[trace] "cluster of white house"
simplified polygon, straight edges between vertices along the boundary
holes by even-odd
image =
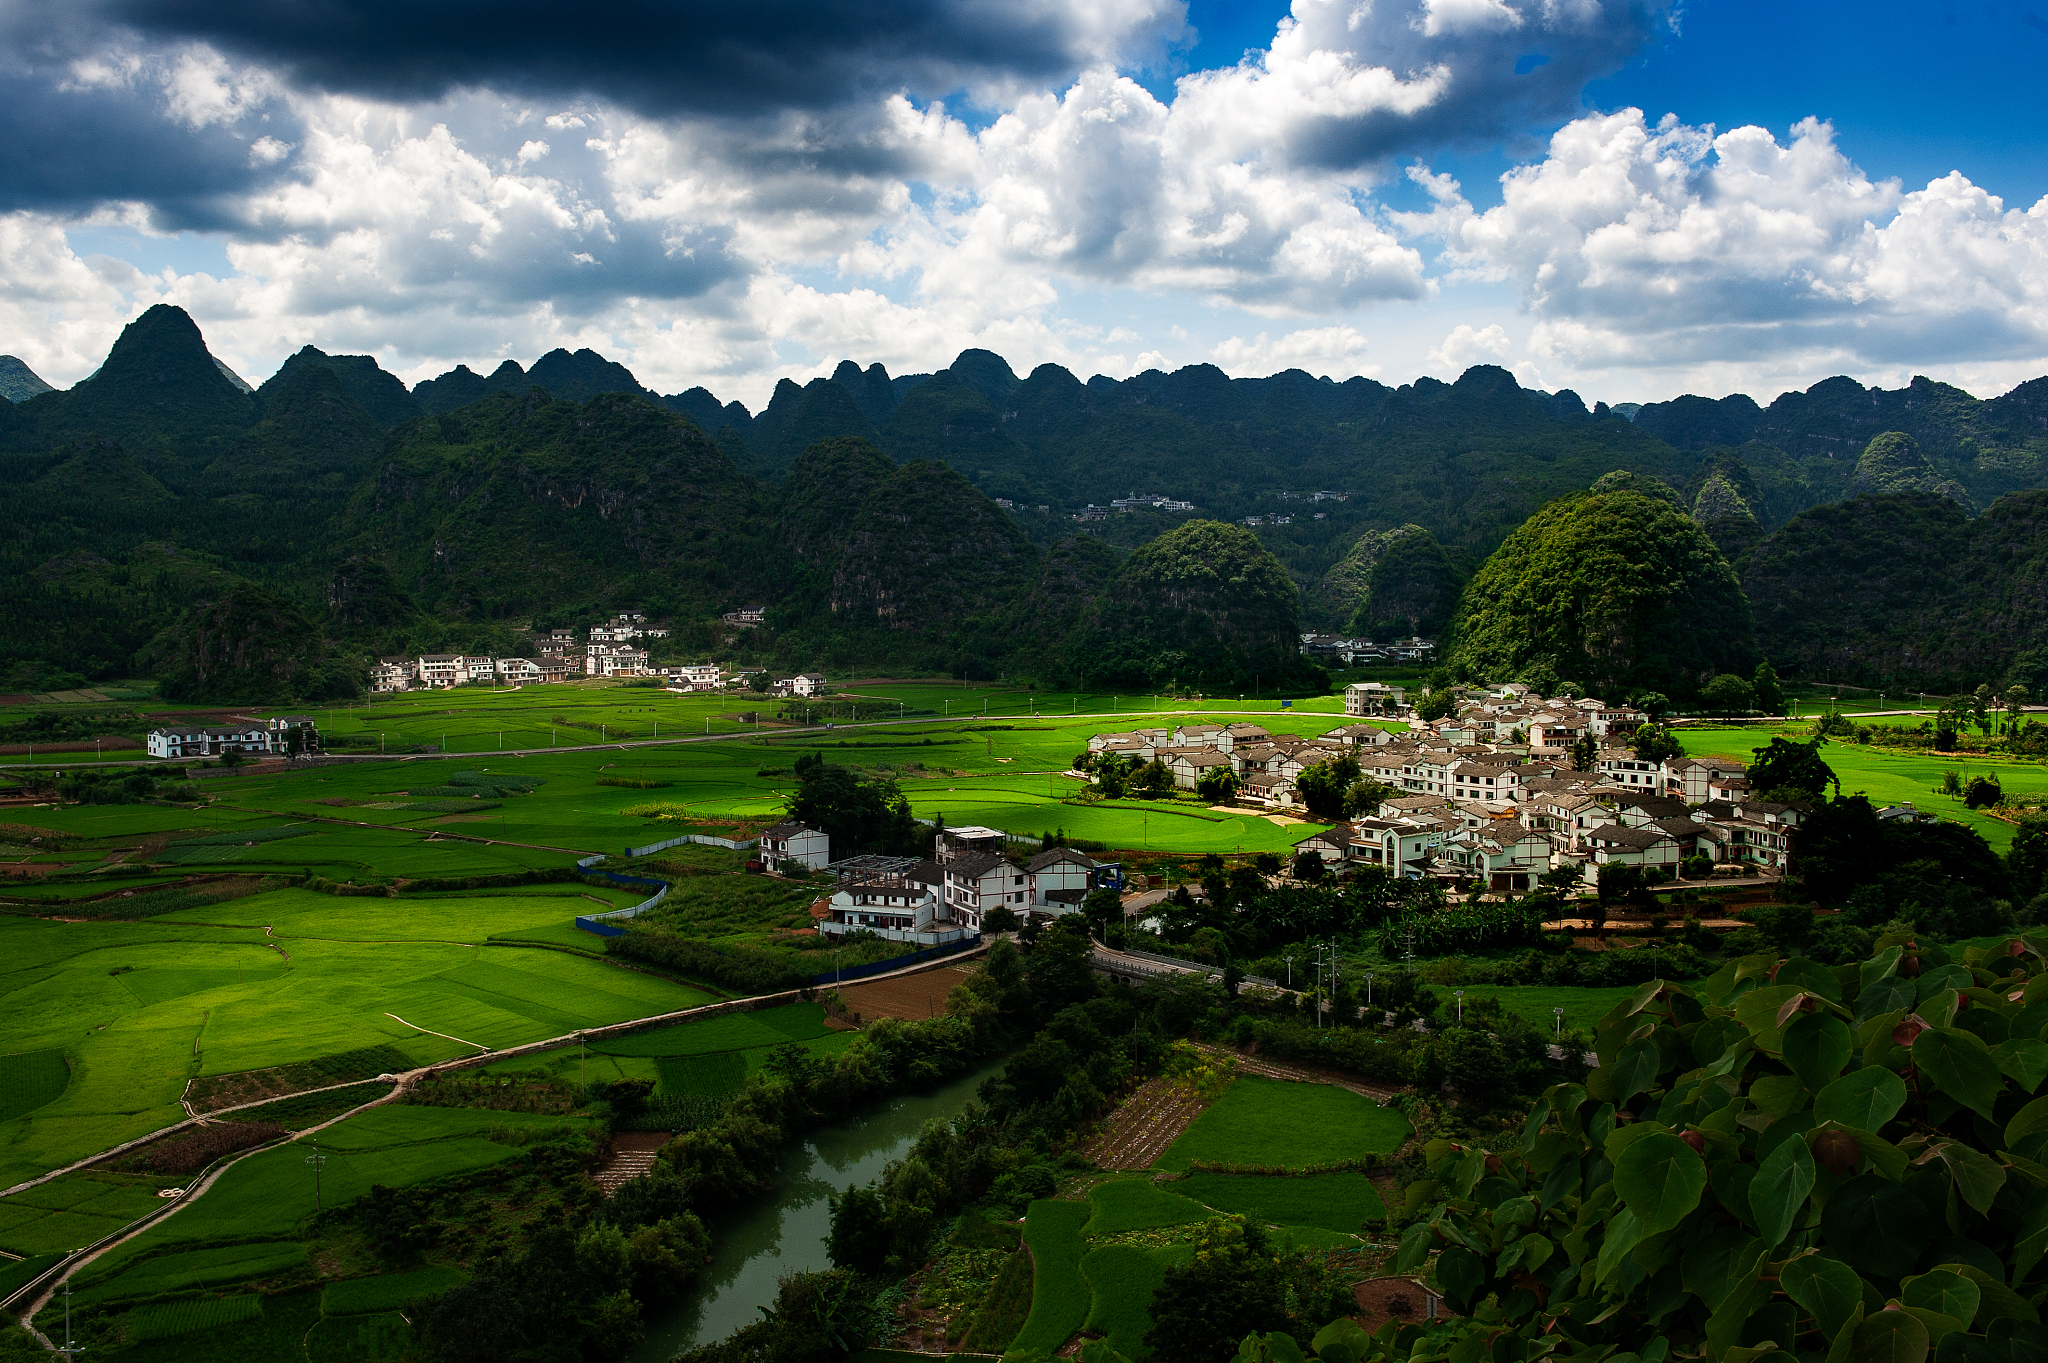
[[[1284,811],[1301,805],[1295,782],[1311,766],[1350,757],[1364,778],[1406,793],[1382,802],[1375,813],[1300,840],[1296,849],[1342,867],[1375,866],[1397,875],[1470,879],[1499,890],[1527,890],[1542,873],[1569,868],[1594,878],[1600,866],[1616,863],[1668,868],[1695,857],[1777,871],[1783,867],[1801,806],[1760,800],[1749,790],[1742,763],[1725,759],[1641,760],[1623,742],[1647,719],[1641,712],[1591,699],[1544,700],[1515,685],[1467,694],[1452,716],[1396,734],[1375,724],[1353,723],[1313,737],[1275,734],[1256,724],[1196,724],[1095,735],[1088,743],[1093,766],[1106,754],[1164,765],[1178,787],[1196,790],[1207,773],[1224,768],[1235,779],[1237,799]],[[1403,704],[1398,688],[1380,688],[1347,699],[1347,710],[1365,715]],[[1590,770],[1575,770],[1570,751],[1587,734],[1598,746]]]
[[[680,691],[718,690],[729,682],[717,663],[654,667],[647,649],[635,646],[633,640],[666,638],[668,628],[648,625],[641,613],[625,612],[589,629],[587,641],[579,643],[574,629],[555,629],[537,640],[533,657],[499,657],[437,653],[380,657],[371,669],[370,690],[377,692],[448,688],[474,683],[509,686],[566,681],[576,677],[650,676],[664,678],[668,689]]]
[[[282,716],[263,721],[246,721],[226,726],[165,727],[148,731],[147,750],[153,758],[216,757],[231,753],[246,755],[287,755],[315,751],[320,744],[314,720],[304,716]]]
[[[998,908],[1008,908],[1020,921],[1029,914],[1055,917],[1077,910],[1092,890],[1122,886],[1121,864],[1098,861],[1068,847],[1049,848],[1020,863],[1006,854],[1007,834],[980,825],[942,829],[935,838],[931,858],[863,856],[832,863],[827,834],[799,823],[785,821],[762,832],[757,856],[769,871],[831,869],[837,877],[836,889],[814,902],[811,913],[817,932],[834,938],[858,931],[922,946],[942,945],[981,931],[986,915]]]

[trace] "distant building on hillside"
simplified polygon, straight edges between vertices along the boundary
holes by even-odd
[[[764,623],[766,607],[762,606],[749,606],[725,613],[721,617],[722,622],[730,626],[741,627],[754,627]]]
[[[151,730],[147,736],[147,748],[151,756],[159,758],[214,757],[229,753],[266,754],[272,751],[272,733],[265,725],[246,723],[240,725],[219,727],[170,727]]]

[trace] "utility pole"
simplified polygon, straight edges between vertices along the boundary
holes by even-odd
[[[578,1031],[579,1055],[579,1096],[585,1091],[587,1075],[586,1061],[587,1057],[584,1032]]]
[[[85,1351],[84,1347],[75,1345],[72,1334],[71,1313],[71,1284],[68,1277],[64,1284],[65,1308],[65,1342],[63,1346],[53,1351],[68,1358],[73,1357]]]
[[[316,1213],[320,1212],[323,1208],[321,1185],[321,1171],[326,1159],[315,1142],[313,1153],[307,1157],[304,1162],[312,1166],[315,1174],[316,1192]]]

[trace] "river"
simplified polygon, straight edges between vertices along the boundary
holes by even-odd
[[[873,1180],[887,1163],[904,1155],[928,1120],[953,1118],[996,1066],[975,1071],[933,1092],[883,1100],[854,1117],[813,1131],[783,1153],[768,1193],[749,1205],[707,1222],[714,1244],[712,1260],[692,1292],[673,1306],[647,1313],[645,1341],[632,1356],[632,1363],[666,1363],[680,1350],[724,1338],[740,1327],[761,1320],[760,1308],[773,1303],[783,1274],[830,1268],[824,1242],[830,1228],[827,1194]]]

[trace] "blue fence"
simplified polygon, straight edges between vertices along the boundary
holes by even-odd
[[[578,928],[602,937],[624,936],[625,928],[606,921],[634,917],[661,904],[671,887],[664,881],[594,869],[594,863],[603,859],[595,856],[580,860],[577,864],[580,874],[628,888],[649,889],[655,891],[649,898],[629,907],[597,914],[578,916],[575,921]]]
[[[884,973],[971,950],[980,944],[980,934],[976,933],[954,942],[869,964],[847,968],[842,971],[826,971],[815,977],[813,982],[817,985],[828,985],[838,982],[845,982]]]

